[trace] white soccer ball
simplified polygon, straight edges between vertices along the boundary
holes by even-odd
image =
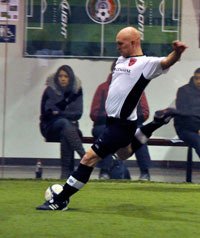
[[[54,185],[49,186],[45,192],[45,200],[48,201],[49,201],[53,198],[55,197],[53,196],[60,194],[58,193],[62,192],[63,188],[63,185],[58,184],[54,184]]]

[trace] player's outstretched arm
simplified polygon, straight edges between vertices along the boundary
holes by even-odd
[[[172,45],[173,47],[173,51],[161,61],[161,65],[163,69],[167,69],[168,68],[178,61],[180,58],[182,54],[185,50],[187,47],[183,42],[179,41],[174,41]]]

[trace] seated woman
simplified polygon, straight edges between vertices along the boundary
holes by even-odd
[[[82,158],[85,153],[82,143],[80,135],[80,131],[78,127],[78,121],[81,117],[83,112],[83,96],[81,84],[80,80],[75,76],[73,71],[71,67],[67,65],[62,65],[64,66],[59,67],[56,73],[48,77],[47,82],[47,86],[42,96],[41,105],[40,127],[42,135],[45,137],[46,141],[59,142],[61,143],[61,179],[65,179],[73,172],[74,168],[74,151],[76,151],[79,155]]]

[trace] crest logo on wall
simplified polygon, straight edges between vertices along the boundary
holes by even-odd
[[[95,22],[99,24],[107,24],[113,22],[119,15],[121,9],[120,2],[119,0],[87,0],[86,3],[86,11],[90,19]]]

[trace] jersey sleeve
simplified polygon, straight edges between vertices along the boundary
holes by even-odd
[[[163,57],[147,57],[147,61],[145,65],[143,70],[143,74],[146,79],[150,80],[157,77],[162,74],[167,72],[168,70],[169,69],[163,70],[161,66],[161,61],[165,58]]]

